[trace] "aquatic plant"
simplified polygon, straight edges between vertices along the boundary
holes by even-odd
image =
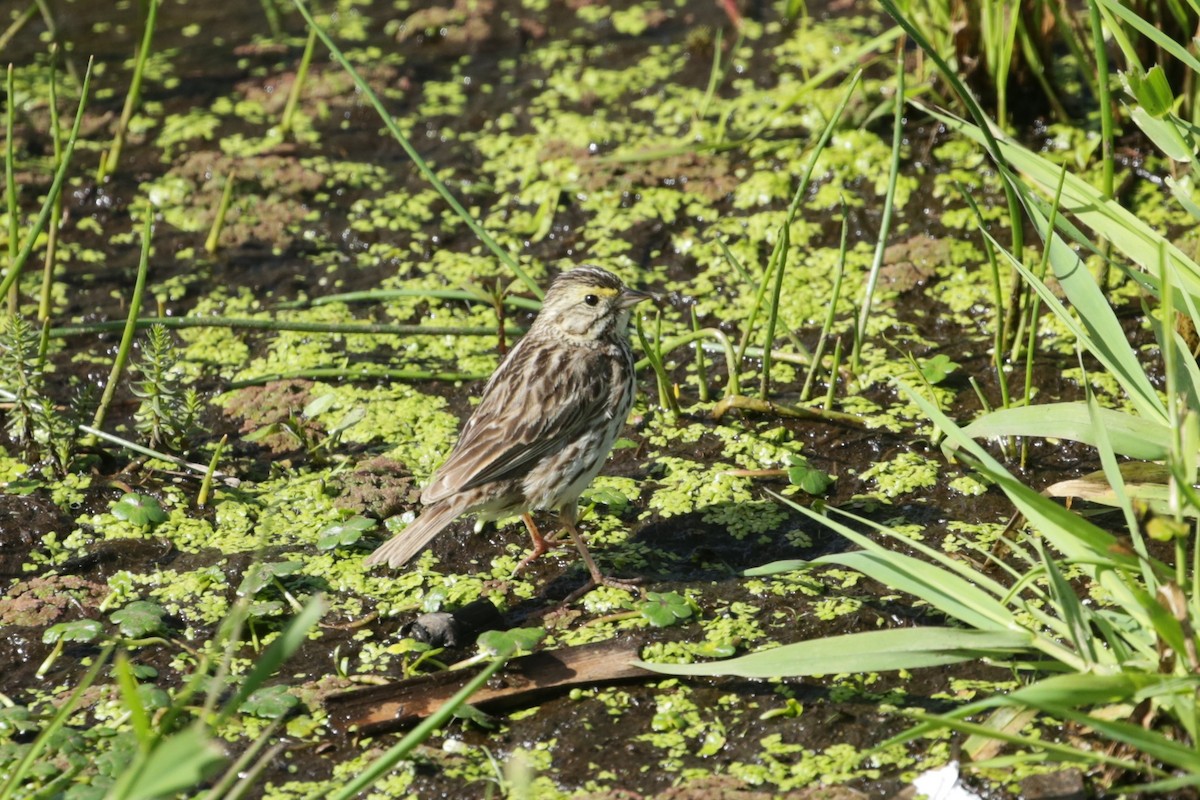
[[[142,378],[131,384],[131,392],[141,400],[134,417],[137,429],[147,437],[147,445],[152,448],[164,447],[177,451],[183,449],[196,430],[201,403],[198,392],[192,387],[183,387],[177,367],[178,355],[169,331],[160,324],[149,328],[142,350],[142,357],[133,367]]]
[[[1012,668],[1025,676],[1023,685],[938,715],[906,710],[919,724],[880,747],[949,729],[971,734],[974,748],[992,739],[1040,752],[1054,759],[1103,765],[1148,779],[1138,790],[1166,792],[1200,784],[1197,630],[1200,626],[1200,492],[1200,379],[1194,333],[1200,307],[1200,266],[1158,229],[1052,158],[996,134],[974,106],[975,125],[925,107],[936,119],[991,152],[1005,180],[1044,244],[1038,266],[1027,265],[1023,251],[1007,247],[985,230],[990,250],[1015,270],[1032,292],[1026,323],[1032,349],[1037,303],[1050,310],[1085,352],[1122,390],[1123,409],[1102,408],[1088,385],[1084,401],[1021,406],[986,412],[963,428],[920,392],[900,386],[945,438],[946,452],[1003,489],[1024,521],[992,547],[977,547],[974,564],[853,513],[781,501],[857,543],[861,550],[769,565],[750,572],[753,576],[834,564],[855,569],[926,603],[956,625],[872,631],[767,650],[719,663],[650,666],[675,675],[806,675],[865,670],[892,670],[981,659]],[[1103,471],[1048,491],[1087,497],[1119,511],[1119,537],[1026,485],[974,439],[1012,436],[1065,438],[1094,446]],[[1194,166],[1200,147],[1158,66],[1145,72],[1134,58],[1137,48],[1127,41],[1125,81],[1132,119],[1170,158]],[[1150,365],[1134,351],[1105,291],[1107,270],[1092,270],[1078,252],[1088,253],[1135,282],[1150,300],[1144,308],[1157,345]],[[1094,731],[1150,758],[1133,758],[1023,733],[1013,726],[1014,712],[1038,712]],[[1200,62],[1125,10],[1119,15],[1200,76]],[[1168,179],[1178,209],[1200,220],[1188,181]],[[1102,251],[1084,234],[1085,227],[1112,246]],[[917,551],[919,559],[888,547],[887,540]],[[946,71],[947,83],[958,86],[958,76]],[[935,46],[916,35],[931,56]],[[1100,0],[1110,23],[1111,3]],[[1062,297],[1047,285],[1053,277]]]

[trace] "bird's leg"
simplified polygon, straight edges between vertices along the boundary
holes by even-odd
[[[594,561],[575,524],[575,514],[569,512],[574,509],[564,509],[561,519],[564,528],[576,546],[590,575],[590,581],[582,587],[569,595],[564,604],[572,602],[596,586],[603,585],[628,591],[642,591],[637,585],[641,580],[633,579],[620,580],[603,575]]]
[[[541,533],[531,513],[527,513],[521,516],[532,539],[533,550],[518,564],[513,573],[514,576],[518,575],[536,560],[550,550],[550,543]]]

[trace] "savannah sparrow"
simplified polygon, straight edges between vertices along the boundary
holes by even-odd
[[[577,499],[601,469],[630,412],[635,390],[635,363],[626,331],[632,307],[654,295],[629,289],[612,273],[594,266],[582,266],[559,275],[550,286],[538,316],[487,383],[478,406],[464,426],[459,441],[422,493],[423,512],[414,522],[376,550],[365,562],[399,567],[416,555],[430,540],[460,515],[473,513],[484,521],[521,514],[532,538],[533,550],[518,570],[550,549],[533,521],[532,510],[556,510],[562,526],[576,545],[594,583],[627,587],[602,575],[577,531]]]

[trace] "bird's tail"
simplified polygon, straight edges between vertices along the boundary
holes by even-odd
[[[417,519],[378,548],[364,561],[367,567],[386,562],[392,568],[403,566],[425,547],[428,543],[461,513],[462,509],[449,502],[439,502],[425,508],[423,512]]]

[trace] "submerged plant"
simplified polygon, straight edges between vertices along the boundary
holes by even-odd
[[[132,387],[132,392],[142,401],[134,415],[137,429],[148,437],[148,447],[166,447],[173,450],[182,450],[195,430],[202,403],[195,389],[182,387],[178,365],[178,356],[170,332],[162,325],[154,325],[148,331],[143,358],[135,367],[142,377]]]
[[[15,443],[21,446],[27,460],[50,458],[59,472],[65,471],[69,465],[73,448],[73,425],[58,412],[46,395],[45,377],[47,364],[40,352],[40,337],[25,319],[17,315],[4,315],[0,320],[0,388],[5,394],[8,402],[6,428]]]

